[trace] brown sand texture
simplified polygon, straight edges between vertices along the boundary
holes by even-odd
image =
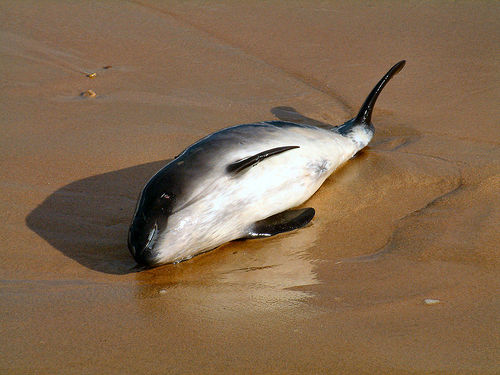
[[[499,85],[500,3],[493,1],[238,1],[0,1],[0,164],[0,239],[0,374],[498,374],[500,370],[499,309],[500,139]],[[277,119],[311,123],[339,124],[353,116],[375,83],[394,63],[405,58],[408,65],[385,87],[372,117],[377,132],[369,147],[331,176],[306,205],[316,208],[316,216],[308,227],[267,239],[233,242],[182,263],[136,273],[126,245],[127,232],[138,194],[148,178],[187,146],[207,134],[231,125]]]

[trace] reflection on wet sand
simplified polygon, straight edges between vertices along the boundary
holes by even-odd
[[[247,311],[252,309],[259,310],[279,309],[292,307],[298,302],[310,297],[308,293],[294,288],[317,284],[318,280],[314,271],[314,264],[309,254],[309,249],[315,244],[319,229],[317,225],[310,225],[301,230],[262,240],[236,241],[222,246],[210,252],[198,256],[188,261],[169,265],[137,273],[137,295],[141,298],[159,297],[170,303],[172,298],[176,299],[180,295],[189,295],[189,302],[183,301],[178,308],[185,309],[193,308],[215,309],[214,313],[218,313],[223,306],[239,306]],[[235,311],[233,307],[229,311]]]

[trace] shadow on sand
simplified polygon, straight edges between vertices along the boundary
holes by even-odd
[[[126,242],[128,227],[134,211],[136,200],[142,187],[149,178],[169,161],[164,160],[127,168],[82,179],[67,185],[53,193],[26,217],[28,227],[65,255],[86,267],[101,272],[113,274],[125,274],[130,272],[135,263],[129,253]]]

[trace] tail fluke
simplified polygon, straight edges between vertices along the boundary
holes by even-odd
[[[394,65],[384,76],[377,84],[372,90],[366,99],[357,115],[354,120],[355,123],[360,124],[370,124],[371,120],[372,112],[376,101],[380,93],[390,79],[399,72],[403,68],[405,64],[405,60],[402,60]]]
[[[371,124],[371,118],[374,106],[379,95],[382,90],[390,79],[396,74],[403,68],[405,64],[405,60],[402,60],[394,65],[383,77],[376,85],[372,90],[361,107],[359,112],[356,117],[348,121],[344,124],[339,126],[337,129],[338,132],[345,135],[351,131],[353,127],[357,126],[362,125],[370,127],[373,132],[373,127]]]

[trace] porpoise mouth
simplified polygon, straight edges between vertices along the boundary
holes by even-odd
[[[129,249],[132,255],[138,264],[146,266],[151,266],[155,264],[156,255],[154,250],[154,246],[156,245],[160,232],[156,222],[153,227],[150,231],[146,239],[145,237],[146,243],[142,244],[138,243],[132,239],[132,229],[129,233],[131,237],[129,237]]]
[[[153,228],[150,232],[148,237],[148,241],[145,247],[146,248],[152,250],[158,236],[158,226],[155,222],[155,224]]]

